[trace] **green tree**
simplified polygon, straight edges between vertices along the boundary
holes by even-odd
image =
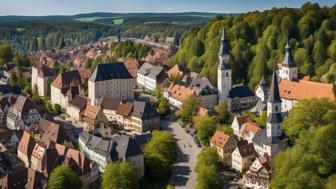
[[[200,102],[198,98],[194,95],[191,96],[185,100],[183,102],[180,112],[178,113],[181,117],[184,122],[192,122],[193,115],[194,116],[195,116],[199,107],[200,107]]]
[[[321,65],[324,64],[324,63],[326,59],[326,50],[323,44],[319,41],[317,41],[314,46],[313,53],[313,58],[316,64],[316,67]]]
[[[1,60],[5,63],[6,63],[12,60],[13,56],[13,54],[10,44],[6,42],[7,43],[0,43],[0,60]]]
[[[292,140],[291,147],[276,156],[274,162],[275,174],[271,181],[270,188],[284,188],[333,188],[335,182],[336,164],[336,145],[333,141],[334,136],[336,133],[336,115],[335,104],[324,99],[314,99],[312,100],[306,100],[299,102],[297,106],[293,108],[289,115],[285,120],[284,125],[285,132]]]
[[[166,131],[153,131],[152,133],[152,137],[148,144],[145,145],[145,152],[146,156],[145,159],[146,171],[151,178],[162,179],[169,177],[170,171],[175,159],[176,149],[176,147],[174,139],[172,135]]]
[[[197,117],[194,126],[196,130],[196,134],[201,143],[205,145],[209,145],[209,141],[211,137],[212,137],[216,130],[216,126],[217,124],[215,120],[206,115],[206,116]]]
[[[47,188],[48,189],[63,189],[68,188],[77,189],[81,189],[83,185],[82,181],[78,175],[69,167],[65,165],[60,165],[62,166],[57,167],[52,171],[48,181]]]
[[[119,163],[108,163],[106,167],[102,176],[102,188],[105,189],[137,189],[138,187],[138,183],[137,172],[133,165],[128,162],[123,162]]]
[[[10,85],[15,86],[13,85],[17,85],[17,79],[18,81],[16,74],[12,74],[14,73],[10,74],[10,76],[9,81]]]
[[[305,100],[298,103],[296,107],[293,108],[287,118],[284,120],[283,127],[288,137],[293,139],[297,139],[302,132],[311,128],[315,128],[328,123],[329,121],[328,113],[332,113],[331,110],[335,111],[335,105],[329,102],[325,99],[314,99],[312,100]]]
[[[54,105],[53,109],[55,114],[60,115],[62,112],[61,106],[58,104],[54,104]]]
[[[216,117],[220,123],[225,124],[230,122],[232,118],[231,113],[229,111],[225,102],[222,102],[220,103],[216,106],[214,108],[215,111],[217,116]]]
[[[169,102],[166,98],[162,97],[161,97],[158,102],[159,102],[158,107],[160,115],[161,116],[165,116],[169,113],[170,109],[169,109],[170,107]]]
[[[220,188],[218,178],[218,155],[216,149],[215,149],[211,147],[205,147],[197,157],[196,170],[197,175],[196,180],[196,189],[215,189]]]

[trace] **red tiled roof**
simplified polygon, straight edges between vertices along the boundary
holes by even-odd
[[[328,84],[310,81],[301,80],[297,81],[282,80],[279,85],[279,90],[281,99],[282,98],[292,100],[298,100],[298,101],[306,99],[319,98],[326,98],[331,101],[334,102],[335,100],[335,96],[333,90],[333,86],[332,84]]]
[[[212,137],[210,141],[213,145],[218,146],[216,147],[224,148],[225,146],[228,142],[231,136],[224,133],[225,132],[220,131],[216,131],[214,135]]]

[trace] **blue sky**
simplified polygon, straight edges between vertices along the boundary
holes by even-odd
[[[299,7],[308,0],[1,0],[0,5],[0,15],[70,15],[79,13],[100,12],[118,12],[116,13],[129,12],[185,12],[190,11],[205,12],[228,13],[237,13],[258,10],[263,10],[275,7]],[[310,2],[317,2],[322,6],[330,6],[336,4],[335,0],[313,0]]]

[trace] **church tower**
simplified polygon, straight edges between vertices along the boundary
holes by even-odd
[[[273,72],[269,98],[267,104],[267,136],[272,138],[273,137],[278,137],[282,135],[282,130],[281,125],[283,120],[281,112],[281,103],[282,101],[279,94],[278,80],[276,75],[276,71],[274,70]]]
[[[298,78],[298,71],[297,66],[293,59],[291,51],[291,48],[288,41],[285,47],[285,51],[286,51],[284,59],[282,63],[281,64],[280,73],[279,71],[279,76],[281,80],[294,80]]]
[[[229,43],[225,30],[224,28],[222,33],[221,40],[221,44],[218,56],[219,56],[219,64],[217,70],[217,77],[218,97],[218,101],[221,102],[225,101],[227,102],[232,85],[232,71],[229,64],[230,53],[229,50]]]
[[[265,79],[263,75],[258,86],[256,90],[256,95],[259,99],[262,102],[266,102],[267,100],[268,91],[268,87]]]

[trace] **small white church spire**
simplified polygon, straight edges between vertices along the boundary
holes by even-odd
[[[229,50],[229,41],[224,28],[222,33],[221,40],[221,44],[218,56],[219,56],[219,64],[217,70],[217,74],[218,100],[220,102],[224,101],[227,102],[228,107],[230,107],[230,105],[228,101],[229,93],[232,87],[232,71],[229,64],[230,53]]]

